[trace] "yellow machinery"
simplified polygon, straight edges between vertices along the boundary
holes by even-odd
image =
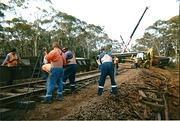
[[[136,57],[134,57],[134,65],[136,69],[138,67],[143,68],[148,68],[152,65],[150,63],[151,59],[149,51],[148,53],[144,52],[139,52],[141,53],[137,53]]]
[[[154,66],[163,67],[168,66],[170,59],[169,57],[161,56],[158,55],[153,48],[149,48],[151,49],[148,49],[148,51],[139,53],[138,52],[135,58],[134,57],[135,67],[137,67],[148,68],[152,66]]]

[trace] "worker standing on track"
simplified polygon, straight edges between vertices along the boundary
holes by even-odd
[[[21,64],[21,60],[18,54],[17,53],[16,49],[14,48],[9,52],[11,53],[8,53],[4,61],[1,65],[3,66],[7,66],[9,68],[10,72],[10,78],[7,82],[7,85],[12,85],[13,83],[14,78],[15,78],[16,71],[16,67],[20,62]]]
[[[63,48],[63,51],[66,59],[67,65],[66,63],[64,74],[63,81],[64,85],[66,84],[66,80],[69,79],[70,83],[70,86],[71,92],[74,92],[76,87],[74,86],[76,86],[75,77],[77,69],[77,64],[76,60],[75,53],[70,50],[67,48]]]
[[[99,60],[101,64],[100,68],[101,72],[99,83],[98,92],[99,97],[101,94],[102,96],[103,91],[106,78],[109,74],[111,82],[111,94],[117,94],[117,87],[114,77],[114,71],[111,52],[106,52],[104,48],[103,47],[102,51],[99,56]]]
[[[60,101],[64,100],[63,99],[63,93],[62,95],[63,89],[63,79],[64,71],[63,66],[64,66],[66,62],[63,52],[61,50],[58,42],[53,42],[52,46],[53,48],[52,52],[51,50],[48,54],[46,52],[45,57],[47,60],[47,61],[51,63],[51,67],[47,81],[47,84],[46,95],[43,102],[50,103],[51,103],[53,95],[53,92],[56,84],[57,82],[58,87],[57,91],[57,95],[56,99]]]

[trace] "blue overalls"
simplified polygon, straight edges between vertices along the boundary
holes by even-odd
[[[70,86],[71,92],[74,92],[76,87],[75,88],[76,84],[75,79],[77,69],[77,65],[76,61],[75,54],[74,55],[71,51],[67,51],[65,54],[66,58],[68,63],[65,68],[63,80],[64,85],[65,87],[66,81],[68,78],[70,82]],[[69,55],[73,54],[72,55],[72,56]]]
[[[116,94],[117,92],[117,87],[114,77],[114,69],[111,55],[110,53],[102,52],[99,57],[101,64],[100,71],[101,69],[101,74],[99,82],[98,93],[98,95],[102,95],[103,91],[106,78],[109,74],[110,77],[111,83],[111,92],[112,94]]]
[[[77,64],[69,64],[71,65],[67,65],[64,72],[63,82],[65,86],[65,84],[67,79],[69,79],[70,83],[70,86],[71,92],[75,91],[76,82],[75,81],[75,77],[77,68]]]

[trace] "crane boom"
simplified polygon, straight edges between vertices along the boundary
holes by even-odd
[[[135,32],[141,21],[148,8],[147,5],[142,15],[139,20],[132,33],[130,37],[130,39],[125,47],[124,52],[127,48],[127,47],[129,44]]]

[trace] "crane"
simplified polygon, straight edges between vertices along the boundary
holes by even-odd
[[[144,15],[145,15],[146,12],[147,11],[148,7],[146,6],[146,7],[141,17],[140,18],[131,35],[130,35],[130,38],[126,46],[126,44],[124,44],[123,54],[126,50],[130,42],[131,42],[132,38]],[[121,36],[120,36],[121,37]],[[121,38],[122,39],[122,38]],[[124,41],[123,42],[124,42]]]

